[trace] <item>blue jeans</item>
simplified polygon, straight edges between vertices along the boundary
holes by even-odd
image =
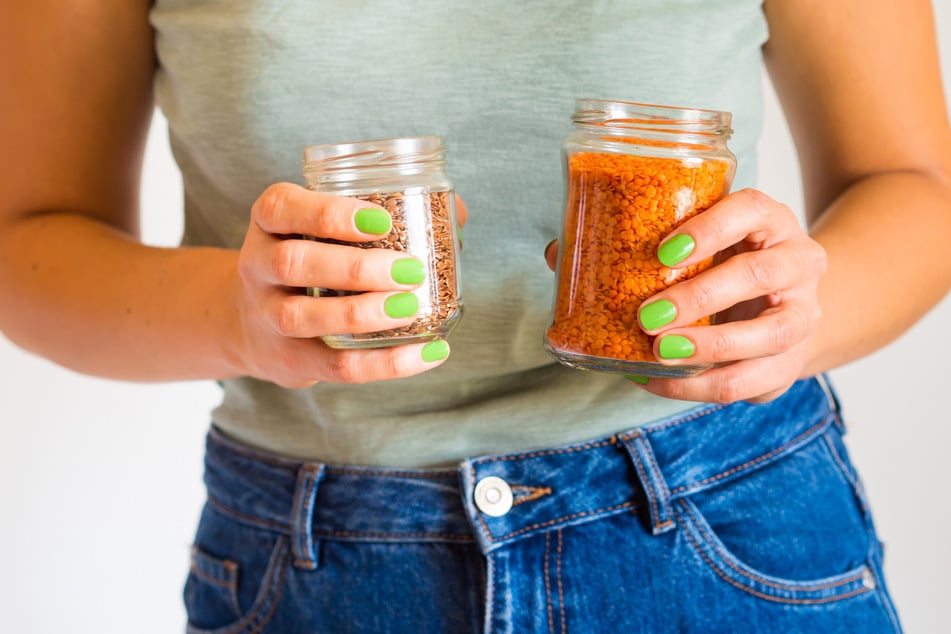
[[[238,445],[212,429],[208,437],[206,465],[207,502],[200,521],[185,595],[190,633],[265,634],[376,632],[638,632],[864,633],[901,631],[882,576],[882,551],[860,483],[841,439],[844,430],[835,399],[824,380],[800,381],[779,400],[759,405],[704,406],[681,416],[579,445],[468,460],[458,468],[438,471],[351,467],[286,460]]]

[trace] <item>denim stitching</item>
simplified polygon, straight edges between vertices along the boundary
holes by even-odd
[[[853,488],[858,488],[857,483],[852,474],[850,469],[847,467],[832,443],[827,434],[824,434],[822,438],[832,458],[838,465],[841,470],[842,474]]]
[[[718,576],[731,585],[743,591],[763,599],[780,603],[804,605],[823,604],[846,599],[868,591],[864,586],[850,592],[832,597],[828,597],[816,599],[791,599],[776,597],[759,592],[742,584],[735,581],[723,573],[702,551],[688,531],[684,531],[688,539],[696,552]]]
[[[837,581],[819,584],[805,585],[796,588],[770,581],[760,576],[741,569],[737,567],[725,557],[723,552],[715,545],[694,514],[683,500],[679,500],[680,504],[692,520],[694,526],[707,542],[713,550],[717,551],[725,564],[742,576],[771,587],[790,592],[813,592],[821,590],[834,588],[849,584],[862,578],[864,574],[864,570]]]
[[[235,574],[238,569],[238,564],[230,559],[223,559],[217,558],[203,551],[196,543],[191,546],[190,568],[196,575],[201,576],[207,580],[229,588],[236,586]],[[229,581],[223,580],[206,573],[199,568],[197,561],[199,556],[209,559],[217,560],[225,569],[229,576]]]
[[[418,532],[410,533],[382,533],[366,531],[323,531],[315,530],[314,533],[319,536],[328,537],[368,537],[386,539],[390,539],[429,537],[447,539],[468,542],[473,541],[474,537],[467,534],[445,533]]]
[[[659,481],[661,489],[661,493],[665,493],[668,502],[665,506],[669,507],[669,501],[671,493],[660,469],[656,461],[653,451],[648,444],[645,451],[647,457]],[[672,524],[673,520],[669,517],[668,520],[656,526],[658,528],[663,528]],[[647,442],[646,438],[643,439]]]
[[[196,577],[214,585],[230,590],[236,590],[236,585],[233,579],[230,581],[221,580],[202,571],[193,564],[191,566],[191,571]]]
[[[559,599],[561,626],[562,634],[566,634],[565,605],[563,591],[561,568],[561,562],[563,538],[563,530],[557,530],[558,538],[557,561],[558,594]]]
[[[247,634],[258,634],[261,630],[273,617],[283,593],[285,578],[290,557],[289,549],[286,544],[287,538],[282,536],[275,547],[285,550],[275,564],[280,570],[276,579],[272,579],[269,588],[277,587],[276,593],[267,600],[256,610],[248,614],[237,623],[226,629],[221,631],[221,634],[236,634],[241,631]],[[190,627],[187,631],[197,633],[209,631]],[[246,629],[253,626],[251,630]],[[269,610],[264,614],[265,609]]]
[[[510,538],[530,531],[563,523],[581,517],[603,513],[629,507],[633,509],[638,507],[631,501],[620,504],[593,510],[580,512],[532,525],[495,538],[492,535],[484,519],[480,513],[478,516],[487,534],[487,539],[491,542],[503,541]]]
[[[243,513],[225,505],[209,495],[207,499],[208,504],[220,512],[231,516],[238,521],[242,521],[256,527],[268,529],[276,529],[283,533],[290,533],[290,524],[256,517]]]
[[[421,471],[387,470],[371,469],[361,470],[327,466],[325,471],[335,474],[360,476],[364,475],[407,478],[418,479],[453,479],[457,476],[457,472],[453,471]]]
[[[305,528],[308,523],[305,518],[305,515],[312,517],[313,508],[310,502],[318,477],[320,470],[319,466],[308,465],[302,468],[309,472],[309,479],[307,489],[303,501],[300,506],[300,513],[301,517],[295,518],[295,528],[303,523]],[[298,552],[304,554],[310,554],[313,549],[312,538],[313,530],[303,530],[297,529]],[[301,558],[295,558],[295,565],[304,568],[312,570],[317,568],[316,560]]]
[[[554,634],[553,615],[553,611],[551,602],[551,598],[549,565],[550,549],[550,532],[545,532],[545,546],[543,562],[543,572],[545,588],[547,616],[548,620],[548,630],[549,634]]]
[[[827,416],[817,424],[804,432],[787,443],[769,452],[738,466],[732,468],[711,477],[672,489],[669,493],[674,494],[682,492],[688,489],[710,483],[735,474],[766,460],[794,445],[826,425],[832,416]]]
[[[268,612],[248,634],[258,634],[268,623],[273,617],[276,612],[284,587],[284,580],[288,568],[287,561],[290,557],[289,551],[282,559],[283,561],[280,567],[280,574],[277,583],[277,592],[270,602],[270,607]]]
[[[515,485],[511,487],[513,491],[530,491],[527,493],[514,498],[513,502],[513,506],[521,504],[525,502],[536,500],[552,493],[552,489],[549,487],[533,487]]]
[[[662,523],[658,523],[659,516],[657,498],[652,483],[643,466],[636,447],[631,447],[628,453],[633,457],[636,464],[636,468],[646,492],[650,500],[652,512],[652,523],[656,529],[664,528],[668,526],[673,522],[669,519]],[[634,437],[638,436],[636,433]]]

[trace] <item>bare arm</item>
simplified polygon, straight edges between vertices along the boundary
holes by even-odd
[[[138,190],[144,143],[153,108],[151,88],[155,62],[147,2],[73,0],[65,2],[39,1],[0,4],[0,138],[4,139],[0,170],[0,328],[15,344],[77,371],[114,378],[145,381],[254,376],[293,388],[323,380],[359,382],[406,376],[437,366],[441,359],[423,360],[419,345],[372,351],[332,351],[318,339],[319,335],[380,330],[409,324],[414,319],[387,317],[383,302],[390,294],[414,288],[396,283],[389,272],[397,252],[281,239],[287,234],[302,234],[348,241],[364,241],[377,237],[358,231],[353,219],[360,201],[317,194],[286,183],[267,189],[251,210],[247,236],[241,251],[204,248],[153,249],[138,241]],[[351,298],[308,298],[292,289],[311,286],[371,291]]]
[[[732,256],[692,279],[670,287],[647,302],[662,298],[676,306],[676,317],[664,327],[646,331],[656,336],[655,353],[663,364],[715,363],[719,366],[691,379],[651,379],[645,389],[669,397],[710,402],[765,401],[782,394],[795,380],[845,364],[887,344],[933,307],[951,287],[951,134],[942,93],[930,3],[926,0],[896,3],[843,0],[837,2],[766,0],[765,9],[771,30],[764,57],[788,118],[801,161],[810,229],[807,235],[786,206],[752,189],[734,193],[675,230],[693,237],[696,248],[676,266],[688,266],[722,251]],[[675,335],[684,358],[663,359],[660,341]],[[708,328],[685,327],[700,317],[725,311],[729,319]]]
[[[813,0],[765,3],[772,35],[765,49],[766,62],[791,128],[801,161],[807,209],[812,235],[828,252],[829,268],[818,289],[825,318],[810,342],[805,375],[830,369],[876,350],[896,338],[939,301],[951,287],[951,157],[951,129],[943,97],[931,5],[928,0],[873,3],[855,1],[824,3]]]

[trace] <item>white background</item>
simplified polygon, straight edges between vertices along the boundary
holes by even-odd
[[[187,570],[189,545],[202,501],[201,450],[209,412],[219,394],[213,382],[166,385],[127,384],[82,377],[17,350],[0,336],[0,556],[0,630],[16,633],[117,632],[144,634],[182,631],[185,619],[179,592]],[[951,471],[947,468],[951,395],[947,363],[951,355],[951,299],[947,299],[894,345],[833,373],[851,428],[848,442],[863,477],[886,549],[886,572],[907,633],[919,634],[949,632],[951,600],[948,493],[951,488]],[[164,119],[155,119],[147,156],[143,194],[145,240],[153,244],[174,245],[181,234],[181,183],[168,149]],[[762,189],[797,208],[801,206],[795,162],[788,136],[773,95],[769,92],[761,162]],[[951,7],[946,0],[935,0],[947,96],[951,99]],[[884,244],[882,249],[901,249],[911,257],[928,257],[913,244]],[[926,245],[946,258],[949,245]]]

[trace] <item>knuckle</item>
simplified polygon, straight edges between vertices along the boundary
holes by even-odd
[[[711,342],[710,353],[715,361],[721,361],[731,359],[733,353],[736,348],[736,341],[733,336],[726,332],[719,333]]]
[[[331,358],[328,369],[332,382],[355,384],[364,382],[361,378],[362,374],[359,370],[359,356],[347,351],[338,354]]]
[[[291,185],[287,183],[279,183],[268,186],[259,197],[252,208],[253,215],[263,223],[268,226],[272,225],[280,218],[283,211],[286,207],[290,193]]]
[[[747,278],[754,288],[767,292],[773,290],[775,287],[777,275],[768,258],[764,257],[763,252],[754,252],[744,259],[745,270]]]
[[[344,301],[340,314],[340,319],[345,332],[359,332],[360,328],[365,321],[365,307],[355,296],[348,301]]]
[[[384,357],[382,365],[385,372],[385,376],[393,378],[407,376],[414,373],[414,367],[407,356],[399,346],[393,349]]]
[[[758,189],[750,188],[745,188],[736,193],[745,199],[751,209],[761,215],[768,215],[775,205],[779,204],[773,199]]]
[[[271,271],[276,279],[282,283],[289,284],[297,280],[303,267],[303,254],[296,241],[288,240],[282,240],[275,247],[271,265]]]
[[[345,281],[354,288],[360,288],[361,284],[368,272],[368,262],[366,257],[361,253],[356,257],[352,258],[346,267]]]
[[[710,313],[709,307],[714,305],[718,291],[717,287],[713,284],[707,282],[699,277],[693,280],[689,287],[689,292],[685,293],[683,298],[676,301],[674,303],[684,307],[687,313],[698,315],[706,315]]]
[[[286,337],[294,336],[300,331],[301,323],[301,307],[300,303],[295,301],[291,298],[285,298],[277,303],[276,313],[274,320],[276,329],[279,334]]]
[[[795,345],[800,340],[802,331],[802,326],[790,318],[782,316],[777,316],[774,321],[770,329],[771,348],[776,351],[784,351],[789,349]]]
[[[723,404],[729,404],[739,401],[744,393],[745,387],[745,382],[741,376],[737,375],[726,375],[716,387],[716,402]]]

